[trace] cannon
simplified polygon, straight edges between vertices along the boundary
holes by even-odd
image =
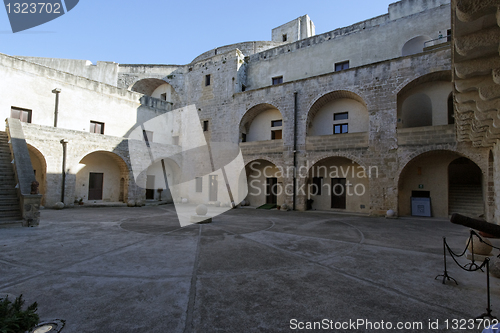
[[[476,230],[480,232],[485,237],[496,238],[500,238],[500,225],[494,224],[482,220],[471,218],[457,213],[453,213],[451,217],[450,222],[468,227]]]

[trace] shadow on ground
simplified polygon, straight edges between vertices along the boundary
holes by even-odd
[[[437,219],[386,219],[322,213],[267,211],[248,209],[236,209],[217,217],[212,224],[179,227],[173,205],[152,207],[44,210],[39,228],[0,229],[0,294],[23,295],[28,302],[38,301],[41,319],[66,319],[65,332],[293,332],[293,323],[322,321],[347,322],[362,319],[374,323],[389,322],[396,326],[398,322],[422,323],[423,329],[392,330],[400,332],[465,332],[451,327],[452,319],[471,319],[486,311],[486,275],[480,272],[468,273],[449,262],[449,272],[460,284],[444,284],[434,276],[443,273],[442,237],[446,236],[452,248],[461,252],[468,236],[468,229]],[[492,294],[493,314],[500,316],[500,280],[492,278]],[[331,330],[337,332],[357,332],[370,331],[364,325],[355,329]],[[439,329],[428,330],[428,321],[439,321]],[[482,332],[476,328],[466,332]]]

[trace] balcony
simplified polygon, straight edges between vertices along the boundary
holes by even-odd
[[[326,151],[344,149],[352,149],[367,148],[369,144],[368,143],[368,132],[361,132],[359,133],[350,133],[330,135],[318,136],[310,136],[306,138],[306,151]]]
[[[398,145],[402,146],[419,145],[424,145],[444,143],[452,143],[456,142],[456,136],[455,127],[454,123],[449,125],[429,126],[422,127],[406,128],[401,128],[397,130]]]
[[[256,141],[248,142],[244,142],[240,143],[240,148],[244,156],[245,155],[266,154],[270,154],[283,153],[284,149],[283,139],[277,140]]]

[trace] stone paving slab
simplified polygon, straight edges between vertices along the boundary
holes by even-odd
[[[88,209],[43,210],[40,226],[36,228],[0,228],[0,294],[23,295],[27,302],[38,301],[41,320],[58,319],[66,320],[65,332],[298,332],[290,327],[291,319],[308,322],[324,320],[343,321],[365,319],[375,322],[415,321],[428,325],[429,320],[441,320],[438,330],[379,330],[405,332],[482,332],[478,329],[458,330],[444,325],[446,319],[470,319],[483,313],[486,307],[485,272],[466,273],[448,260],[449,272],[460,284],[444,284],[434,277],[443,272],[442,237],[446,236],[451,247],[458,252],[463,250],[469,230],[444,220],[403,218],[394,220],[320,212],[289,212],[236,209],[215,218],[213,223],[180,228],[172,205],[139,208],[111,207]],[[500,280],[492,278],[492,313],[500,317]],[[345,332],[371,332],[366,329],[323,330]]]

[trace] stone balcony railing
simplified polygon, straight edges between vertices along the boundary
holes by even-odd
[[[343,149],[348,149],[365,148],[369,146],[368,139],[368,132],[361,132],[359,133],[349,133],[332,135],[316,136],[310,136],[306,138],[306,151],[325,151]]]
[[[455,124],[450,125],[428,126],[423,127],[405,128],[401,128],[397,130],[398,145],[402,146],[409,145],[424,145],[444,143],[452,143],[456,142]]]
[[[244,156],[245,155],[266,154],[270,154],[283,153],[284,149],[283,139],[278,140],[256,141],[248,142],[244,142],[240,143],[240,148]]]

